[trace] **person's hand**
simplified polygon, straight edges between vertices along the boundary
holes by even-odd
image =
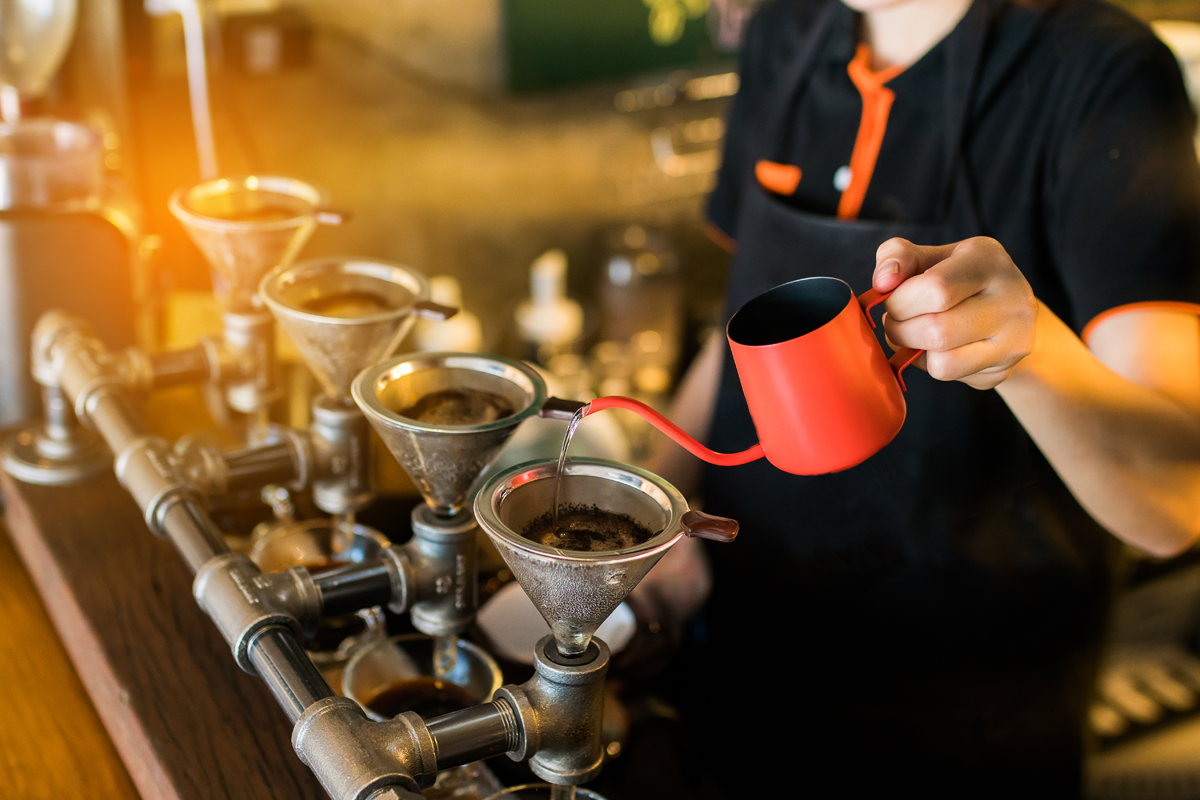
[[[991,389],[1003,382],[1034,346],[1038,304],[1030,286],[1002,246],[994,239],[978,237],[947,245],[922,247],[895,237],[878,247],[873,287],[880,292],[895,291],[885,302],[884,330],[892,347],[909,347],[928,351],[914,363],[940,381],[958,380],[978,389]]]

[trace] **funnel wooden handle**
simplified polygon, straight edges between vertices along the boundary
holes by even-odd
[[[326,207],[322,207],[314,210],[313,217],[318,224],[334,226],[339,226],[345,223],[351,219],[353,215],[349,210]]]
[[[681,519],[681,525],[685,534],[690,537],[708,539],[721,542],[730,542],[734,541],[739,531],[739,523],[735,520],[708,514],[693,510],[685,513]]]
[[[452,317],[458,313],[459,309],[456,307],[444,305],[431,301],[419,301],[414,304],[413,309],[414,315],[423,318],[438,320],[446,320]]]

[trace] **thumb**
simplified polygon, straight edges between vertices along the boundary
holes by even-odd
[[[877,249],[875,270],[872,285],[878,292],[889,292],[894,290],[904,281],[929,269],[946,258],[953,252],[955,245],[927,246],[916,245],[902,238],[894,238],[886,241]]]

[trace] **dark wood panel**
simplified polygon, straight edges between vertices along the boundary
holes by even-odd
[[[171,545],[150,535],[135,504],[111,475],[78,486],[65,488],[28,485],[0,473],[10,534],[34,581],[66,649],[137,788],[146,800],[236,800],[240,798],[325,798],[318,782],[296,757],[290,745],[291,726],[262,683],[238,669],[226,644],[191,597],[191,576]]]

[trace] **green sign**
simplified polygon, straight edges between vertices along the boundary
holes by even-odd
[[[515,91],[545,89],[729,59],[712,45],[706,23],[709,0],[504,0],[509,88]]]

